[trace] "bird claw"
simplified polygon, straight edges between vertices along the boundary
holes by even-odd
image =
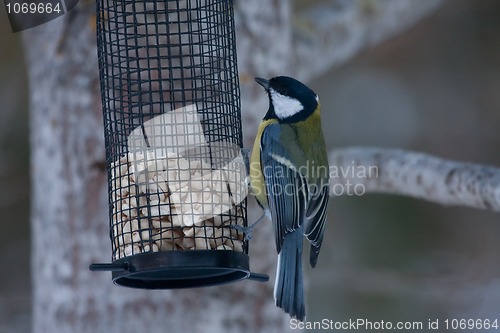
[[[229,228],[236,230],[243,233],[244,235],[244,240],[248,241],[252,239],[253,235],[252,234],[255,227],[262,221],[265,216],[265,214],[264,214],[255,222],[249,226],[247,227],[246,227],[239,225],[230,225]]]
[[[244,240],[248,241],[252,239],[252,234],[254,225],[249,226],[251,227],[246,227],[239,225],[230,225],[229,228],[230,228],[243,233],[244,235]]]

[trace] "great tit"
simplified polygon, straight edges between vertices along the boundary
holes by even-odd
[[[305,317],[305,307],[303,287],[302,260],[303,235],[310,243],[310,264],[314,269],[321,247],[327,214],[327,206],[329,198],[329,168],[320,119],[320,105],[318,96],[304,84],[290,77],[280,76],[268,80],[260,78],[255,79],[267,92],[269,99],[269,108],[259,127],[251,155],[250,176],[251,188],[259,204],[271,218],[274,230],[278,259],[274,294],[276,305],[291,316],[303,321]]]

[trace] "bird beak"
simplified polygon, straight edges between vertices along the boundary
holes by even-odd
[[[269,86],[269,81],[263,78],[256,77],[255,80],[258,84],[262,86],[266,91],[269,90],[270,84]]]

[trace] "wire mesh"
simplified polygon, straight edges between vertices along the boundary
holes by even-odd
[[[98,50],[109,184],[110,220],[110,233],[114,260],[141,253],[184,250],[230,250],[247,253],[248,243],[235,225],[246,226],[246,169],[240,150],[242,141],[239,90],[235,46],[232,0],[97,0]]]

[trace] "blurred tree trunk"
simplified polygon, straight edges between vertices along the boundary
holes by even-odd
[[[272,283],[263,284],[247,281],[225,286],[192,290],[143,291],[117,287],[112,284],[109,273],[93,273],[88,270],[89,263],[109,261],[111,254],[108,226],[108,204],[106,190],[105,158],[95,39],[94,7],[83,2],[68,15],[23,33],[31,92],[32,198],[32,268],[34,293],[33,304],[33,333],[57,332],[62,333],[100,332],[117,333],[157,331],[182,332],[283,332],[289,330],[289,318],[273,305]],[[292,75],[308,71],[306,67],[294,71],[294,64],[303,64],[314,53],[292,53],[298,44],[292,42],[292,15],[290,2],[286,0],[274,1],[238,1],[237,31],[242,84],[243,110],[248,110],[243,119],[247,138],[255,133],[256,120],[264,113],[266,99],[261,90],[249,87],[251,76],[288,72]],[[256,232],[251,243],[251,267],[253,271],[270,273],[272,282],[276,256],[269,223],[264,223]],[[340,53],[325,54],[326,59],[346,59],[365,45],[369,45],[392,33],[394,29],[381,29],[376,38],[369,38],[349,48],[349,37],[358,38],[360,30],[337,43]],[[374,29],[370,22],[384,21],[385,11],[376,12],[367,18],[365,29]],[[347,5],[351,18],[363,14],[362,1]],[[249,211],[250,221],[260,214],[257,208],[251,205]],[[414,22],[416,15],[409,15],[412,19],[402,16],[401,21]],[[414,14],[416,5],[408,5],[407,11]],[[355,23],[345,19],[339,23],[348,26]],[[314,36],[314,32],[306,29],[302,34]],[[396,2],[376,1],[367,3],[384,4]],[[316,65],[328,66],[326,61],[319,61]],[[317,73],[319,67],[311,68],[311,73]],[[431,0],[412,3],[437,3]],[[329,31],[317,32],[331,35]]]
[[[108,225],[108,207],[101,102],[100,97],[93,16],[94,8],[81,6],[62,19],[26,32],[24,38],[31,92],[31,128],[33,196],[32,223],[32,260],[34,292],[33,325],[35,333],[124,332],[237,332],[282,332],[288,325],[288,318],[273,304],[272,283],[263,284],[247,281],[225,286],[191,290],[144,291],[113,286],[110,273],[91,273],[87,267],[93,262],[109,262],[111,254]],[[252,269],[258,271],[269,271],[275,264],[273,242],[266,243],[266,239],[256,236],[251,245],[260,252],[272,251],[273,255],[257,256],[251,261]]]

